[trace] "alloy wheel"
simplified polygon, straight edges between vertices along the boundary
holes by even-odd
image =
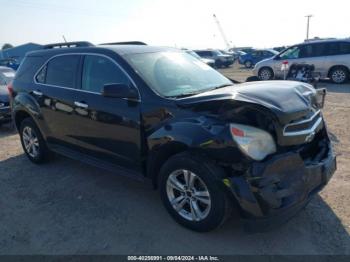
[[[332,77],[331,75],[333,81],[336,83],[343,83],[345,81],[346,77],[346,72],[345,74],[344,70],[338,69],[334,71],[333,70]]]
[[[211,204],[211,199],[210,194],[207,187],[201,178],[192,172],[188,170],[180,169],[182,170],[177,170],[171,173],[167,179],[166,188],[168,199],[170,203],[176,212],[182,217],[189,221],[194,221],[198,222],[206,218],[210,212]]]
[[[260,80],[270,80],[271,78],[271,74],[270,70],[266,69],[262,69],[259,75]]]
[[[36,158],[39,154],[39,141],[37,136],[35,132],[31,127],[27,126],[23,129],[22,135],[23,141],[23,143],[26,151],[32,158]]]

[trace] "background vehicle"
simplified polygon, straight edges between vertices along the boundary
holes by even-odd
[[[13,69],[6,67],[0,66],[0,125],[11,121],[11,115],[9,101],[9,94],[7,86],[13,79],[15,75],[15,71]]]
[[[278,54],[278,52],[274,50],[270,49],[263,49],[259,50],[255,50],[249,53],[244,54],[239,57],[239,63],[243,65],[247,68],[252,68],[254,65],[262,60],[272,57]]]
[[[267,60],[257,63],[253,71],[255,75],[259,77],[262,80],[269,80],[275,78],[283,78],[282,63],[286,61],[288,62],[290,66],[294,64],[307,64],[314,65],[315,68],[314,73],[319,75],[321,79],[330,78],[335,83],[339,84],[344,83],[349,79],[350,57],[350,39],[345,39],[343,40],[326,40],[307,42],[290,47],[278,55]]]
[[[4,59],[1,59],[0,62],[0,66],[8,67],[14,69],[12,70],[17,70],[19,66],[19,62],[16,59],[12,58],[8,58]]]
[[[215,67],[215,60],[213,59],[205,58],[201,57],[195,52],[191,50],[186,50],[184,51],[195,57],[199,59],[203,62],[212,67]]]
[[[234,51],[232,51],[218,50],[223,54],[228,55],[232,57],[234,61],[234,63],[237,58],[238,60],[239,54]]]
[[[228,67],[234,63],[234,60],[232,56],[230,55],[223,54],[218,50],[194,50],[200,57],[204,58],[213,59],[215,62],[215,66],[218,68],[224,67]]]
[[[247,225],[264,228],[282,223],[306,205],[312,195],[318,192],[330,179],[336,168],[336,162],[321,111],[324,96],[309,85],[283,81],[247,83],[234,86],[232,82],[215,70],[201,63],[194,57],[177,49],[142,45],[94,46],[71,48],[55,48],[28,53],[11,86],[13,119],[19,132],[23,149],[30,160],[38,164],[49,160],[52,151],[124,175],[138,179],[149,178],[159,190],[164,206],[177,222],[193,230],[200,231],[212,230],[221,224],[233,210],[243,217]],[[286,98],[291,103],[283,103]]]

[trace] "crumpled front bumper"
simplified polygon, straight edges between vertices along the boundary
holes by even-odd
[[[265,231],[273,228],[286,222],[308,203],[312,196],[321,190],[328,182],[336,170],[336,158],[333,152],[329,140],[323,145],[324,150],[319,152],[312,160],[303,158],[302,154],[295,152],[289,152],[277,155],[266,161],[254,163],[246,175],[233,177],[228,178],[230,190],[237,200],[241,210],[246,231]]]

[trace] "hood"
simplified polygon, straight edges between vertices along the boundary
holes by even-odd
[[[308,114],[312,108],[316,94],[316,90],[310,85],[304,83],[292,81],[262,81],[260,82],[251,82],[235,85],[214,90],[178,100],[178,103],[185,106],[194,106],[200,104],[221,100],[232,100],[262,106],[273,112],[279,120],[281,124],[286,124],[293,120],[298,119]]]
[[[6,86],[0,85],[0,101],[3,102],[9,102],[9,94],[8,90]]]
[[[273,60],[275,56],[273,56],[268,58],[267,58],[260,61],[256,63],[256,66],[260,66],[259,65]]]

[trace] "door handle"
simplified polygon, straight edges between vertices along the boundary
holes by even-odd
[[[74,102],[74,105],[81,108],[86,109],[88,108],[88,105],[84,103],[80,102]]]
[[[35,95],[41,97],[39,96],[43,96],[43,93],[39,91],[34,90],[32,93]]]

